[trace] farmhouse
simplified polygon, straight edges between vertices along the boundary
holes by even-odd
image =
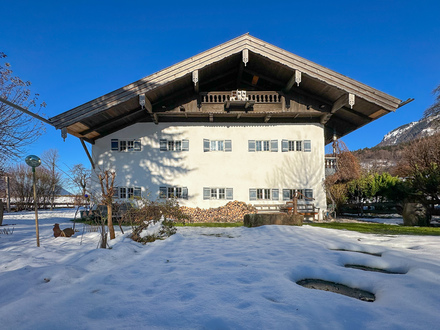
[[[249,35],[245,34],[59,115],[49,119],[56,127],[92,144],[92,159],[96,171],[107,170],[116,171],[116,197],[121,200],[142,196],[163,199],[174,197],[180,200],[181,205],[204,208],[222,206],[232,199],[254,204],[279,204],[291,199],[296,190],[311,198],[316,207],[326,210],[326,201],[323,186],[326,163],[324,147],[335,138],[339,138],[377,119],[404,104],[398,99]]]

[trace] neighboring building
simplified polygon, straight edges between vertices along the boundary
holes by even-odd
[[[324,210],[326,205],[323,183],[325,176],[325,162],[324,145],[398,108],[402,103],[398,99],[246,34],[50,119],[58,129],[67,128],[67,132],[92,144],[92,158],[98,170],[116,170],[117,198],[125,199],[149,194],[150,198],[178,197],[183,205],[204,208],[221,206],[230,200],[261,204],[284,203],[297,190],[315,199],[316,206]]]

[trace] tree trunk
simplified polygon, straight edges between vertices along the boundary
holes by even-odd
[[[108,226],[110,235],[110,239],[115,239],[115,233],[112,220],[112,204],[108,204],[107,206],[108,220]]]

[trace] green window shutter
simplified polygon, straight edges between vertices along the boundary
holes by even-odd
[[[160,139],[160,151],[166,151],[168,150],[167,145],[167,140],[165,139]]]
[[[256,141],[254,140],[249,140],[248,143],[248,151],[251,152],[255,152],[256,150]]]
[[[189,140],[184,139],[183,141],[182,139],[182,151],[189,151]]]
[[[279,189],[272,189],[272,200],[279,200]]]
[[[118,144],[119,146],[119,140],[117,139],[111,139],[111,150],[114,151],[118,151],[119,149]]]
[[[283,201],[287,201],[290,200],[290,190],[288,189],[283,189]]]
[[[270,143],[271,147],[269,148],[271,148],[271,152],[278,152],[278,140],[271,140]]]
[[[225,140],[225,152],[232,152],[232,141],[230,140]]]
[[[159,198],[162,199],[166,199],[167,197],[167,187],[160,187],[159,190]]]
[[[183,187],[182,190],[182,198],[184,199],[188,199],[188,189],[187,187]]]
[[[203,199],[205,200],[209,200],[210,198],[210,190],[211,192],[210,188],[204,187],[203,190]]]
[[[304,152],[311,152],[311,140],[304,140]]]
[[[205,152],[209,152],[210,150],[210,140],[208,139],[204,139],[203,142],[203,151]]]
[[[137,140],[134,140],[134,151],[141,151],[141,142],[138,138]]]
[[[233,188],[226,188],[226,199],[229,200],[233,200]]]
[[[249,200],[257,200],[257,189],[255,189],[251,188],[250,190],[249,188]]]

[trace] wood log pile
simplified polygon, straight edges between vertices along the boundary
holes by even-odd
[[[239,222],[243,221],[244,215],[251,213],[256,213],[256,209],[252,205],[237,201],[228,202],[225,206],[215,208],[204,209],[198,208],[193,208],[182,206],[181,209],[184,213],[188,215],[190,219],[188,220],[191,222],[200,222],[204,223],[211,222]]]

